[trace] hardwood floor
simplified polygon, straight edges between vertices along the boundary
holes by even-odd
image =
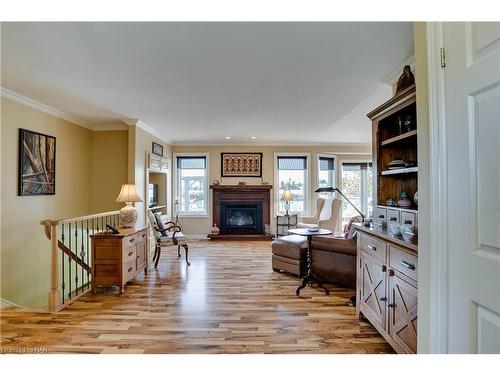
[[[5,352],[38,347],[51,353],[69,352],[88,353],[393,353],[392,349],[369,323],[356,321],[355,308],[344,305],[349,297],[354,294],[353,290],[330,286],[331,294],[327,296],[316,288],[305,288],[297,298],[294,291],[300,280],[293,276],[272,272],[270,242],[241,242],[197,241],[190,243],[190,258],[192,265],[187,269],[183,257],[178,260],[175,247],[164,249],[157,272],[152,266],[148,275],[142,274],[126,286],[124,295],[118,295],[112,290],[103,291],[95,295],[86,295],[61,312],[54,314],[1,310],[1,350]]]

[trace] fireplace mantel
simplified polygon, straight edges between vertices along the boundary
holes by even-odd
[[[212,203],[213,201],[213,222],[220,226],[221,210],[221,202],[226,202],[230,201],[239,202],[262,202],[262,219],[263,225],[270,225],[270,202],[272,185],[211,185],[210,188],[213,192]],[[212,239],[245,240],[268,240],[272,239],[272,234],[223,234],[215,235],[209,234],[208,237]]]

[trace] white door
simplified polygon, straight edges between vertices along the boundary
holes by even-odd
[[[447,195],[448,217],[441,220],[447,220],[448,238],[448,351],[452,353],[500,353],[500,23],[445,23],[443,27],[446,56],[445,79],[446,110]]]

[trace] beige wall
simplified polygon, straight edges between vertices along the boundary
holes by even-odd
[[[124,205],[115,201],[122,184],[127,183],[128,177],[127,163],[128,147],[128,134],[126,130],[120,131],[92,132],[91,161],[91,165],[92,175],[90,191],[91,203],[91,212],[96,213],[118,210]]]
[[[418,152],[419,174],[418,178],[419,210],[419,283],[418,297],[419,299],[418,310],[418,353],[429,353],[429,346],[430,297],[431,286],[430,281],[430,254],[428,250],[430,247],[430,228],[428,223],[430,222],[430,196],[429,137],[428,79],[427,58],[426,25],[423,21],[414,24],[415,58],[415,65],[417,73],[416,78],[417,104],[418,132]]]
[[[274,153],[310,153],[309,182],[309,207],[312,215],[314,212],[314,204],[316,197],[313,191],[317,186],[316,179],[317,168],[316,157],[317,153],[338,153],[338,160],[371,160],[371,146],[321,146],[317,147],[307,146],[205,146],[173,146],[173,153],[208,153],[209,157],[209,184],[212,184],[213,180],[218,179],[223,184],[236,184],[240,181],[244,181],[248,184],[261,184],[261,178],[221,178],[221,165],[220,156],[221,152],[263,152],[263,167],[262,180],[274,185]],[[210,230],[213,224],[211,217],[212,205],[211,198],[212,194],[209,191],[209,216],[201,217],[182,217],[180,220],[186,234],[195,235],[206,235]],[[272,195],[272,200],[271,216],[272,220],[274,216],[274,197],[275,193],[273,188]],[[364,153],[364,155],[347,155],[347,153]],[[274,230],[274,219],[272,222]]]
[[[133,133],[135,133],[135,140],[133,150],[129,150],[129,158],[134,158],[134,170],[130,168],[131,161],[129,161],[129,183],[135,183],[137,190],[142,199],[146,200],[146,176],[148,172],[147,169],[147,154],[151,152],[153,141],[164,146],[164,157],[169,158],[169,172],[167,175],[167,185],[170,189],[171,183],[171,172],[172,168],[171,161],[171,146],[152,135],[148,132],[141,128],[136,126],[129,126],[129,132],[131,127]],[[141,225],[147,223],[146,214],[146,206],[145,202],[139,202],[134,205],[138,211],[138,224]],[[171,202],[167,205],[169,206],[168,214],[170,214]],[[171,196],[170,192],[167,192],[167,196]]]
[[[44,235],[40,220],[50,218],[62,218],[88,214],[90,205],[90,183],[91,175],[89,157],[91,150],[92,133],[88,130],[1,97],[1,189],[1,247],[0,252],[1,274],[1,284],[0,289],[1,297],[22,305],[46,305],[49,285],[49,254],[50,244]],[[23,128],[56,136],[56,194],[51,196],[17,196],[18,160],[18,128]]]

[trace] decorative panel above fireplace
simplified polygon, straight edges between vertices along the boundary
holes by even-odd
[[[213,196],[212,200],[213,204],[213,222],[220,227],[220,233],[216,235],[209,234],[208,237],[212,239],[221,239],[254,240],[258,239],[267,240],[271,239],[273,235],[265,233],[266,224],[270,225],[270,196],[271,185],[211,185],[210,187],[213,192]]]

